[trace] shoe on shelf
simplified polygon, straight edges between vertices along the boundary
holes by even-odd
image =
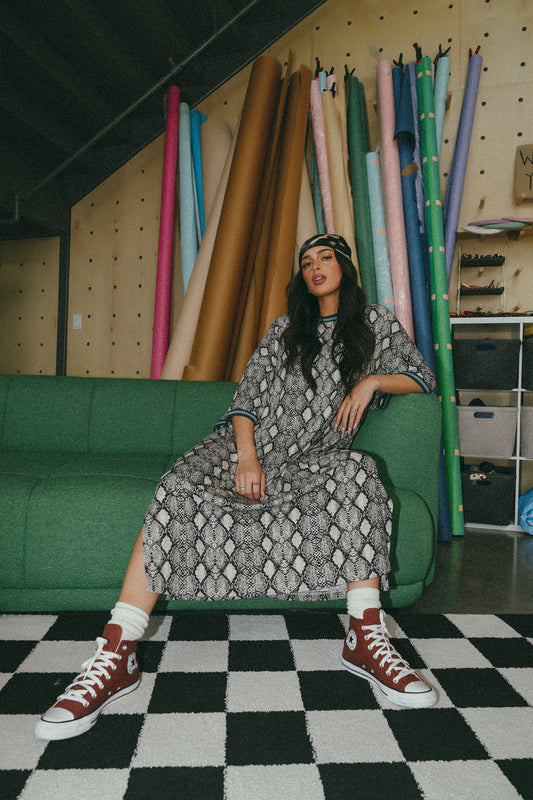
[[[363,620],[350,616],[348,632],[345,639],[342,656],[342,664],[353,674],[363,678],[378,687],[391,702],[404,707],[413,708],[424,708],[433,706],[437,701],[437,696],[434,690],[426,683],[419,676],[393,647],[385,623],[385,615],[382,609],[370,608],[365,611]]]
[[[37,738],[48,740],[60,740],[75,737],[89,730],[96,722],[101,712],[112,702],[134,691],[140,683],[140,674],[136,655],[137,641],[122,640],[122,628],[115,624],[109,624],[104,627],[103,636],[96,639],[97,649],[93,657],[82,664],[82,670],[48,710],[44,713],[36,724],[35,733]]]

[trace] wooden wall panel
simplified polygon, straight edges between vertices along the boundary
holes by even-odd
[[[79,375],[129,377],[149,377],[150,370],[157,256],[164,137],[161,136],[73,208],[72,219],[67,375]],[[81,315],[81,329],[73,330],[74,315]]]
[[[5,374],[55,374],[56,367],[57,313],[58,303],[59,237],[0,242],[0,373]]]

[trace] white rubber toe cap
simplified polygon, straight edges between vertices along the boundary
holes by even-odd
[[[414,681],[408,684],[405,689],[405,693],[420,693],[429,692],[433,690],[428,685],[422,681],[418,680],[419,681]]]
[[[46,711],[42,717],[42,721],[53,723],[62,723],[71,721],[75,718],[72,712],[64,708],[60,707],[51,707]]]

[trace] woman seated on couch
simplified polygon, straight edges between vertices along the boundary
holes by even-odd
[[[44,739],[62,739],[79,735],[92,727],[107,704],[134,690],[140,682],[135,646],[144,633],[158,596],[187,600],[216,600],[264,596],[294,599],[347,597],[349,624],[341,659],[348,671],[373,683],[395,704],[413,708],[433,706],[436,692],[416,674],[392,646],[380,606],[380,589],[387,589],[392,504],[379,478],[373,458],[351,449],[352,440],[369,406],[384,404],[387,395],[434,390],[435,377],[396,318],[383,306],[367,306],[346,241],[340,235],[324,234],[309,238],[299,250],[300,269],[288,286],[288,315],[276,319],[251,358],[228,411],[213,433],[180,458],[160,481],[135,544],[122,589],[93,657],[82,666],[82,671],[37,722],[36,735]]]

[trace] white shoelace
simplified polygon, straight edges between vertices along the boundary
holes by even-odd
[[[375,647],[374,659],[382,658],[378,666],[383,668],[388,665],[386,673],[389,677],[394,669],[398,674],[393,679],[393,683],[398,683],[402,678],[412,674],[419,679],[415,672],[393,647],[390,641],[388,632],[385,623],[385,618],[383,610],[380,610],[380,623],[375,625],[368,625],[360,627],[362,631],[370,631],[364,636],[365,640],[370,641],[368,648],[371,652]]]
[[[109,680],[110,675],[108,670],[116,670],[115,660],[121,660],[121,654],[103,650],[108,643],[108,640],[100,637],[96,639],[97,645],[97,650],[93,657],[82,664],[82,671],[66,689],[64,693],[59,697],[57,703],[61,700],[71,700],[81,703],[86,706],[88,705],[85,695],[89,692],[93,698],[97,696],[95,689],[95,685],[100,689],[104,688],[101,678]]]

